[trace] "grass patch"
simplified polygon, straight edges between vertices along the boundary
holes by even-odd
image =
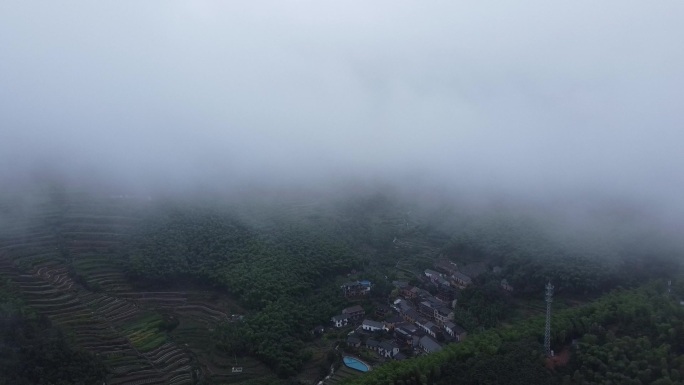
[[[163,318],[157,314],[149,314],[128,323],[123,327],[121,331],[129,340],[134,347],[141,351],[149,351],[158,347],[167,342],[167,337],[165,332],[163,329]]]

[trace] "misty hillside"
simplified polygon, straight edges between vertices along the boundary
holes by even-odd
[[[533,316],[545,282],[554,281],[561,306],[571,308],[617,288],[637,287],[653,279],[678,279],[682,244],[642,232],[637,244],[633,238],[634,223],[603,218],[604,228],[594,223],[590,234],[555,217],[544,217],[509,206],[479,212],[457,205],[433,207],[394,193],[377,191],[334,198],[265,200],[257,195],[243,201],[221,201],[176,199],[120,194],[106,195],[81,192],[53,185],[21,196],[7,197],[3,203],[2,270],[6,294],[39,315],[67,336],[68,344],[105,369],[107,374],[94,374],[113,384],[136,381],[228,383],[262,381],[273,383],[278,377],[307,382],[324,372],[335,333],[323,341],[312,337],[310,331],[318,325],[328,325],[330,316],[350,302],[339,294],[339,285],[355,276],[375,282],[372,296],[361,303],[373,309],[388,300],[395,279],[418,283],[423,270],[444,259],[498,270],[516,290],[511,298],[491,287],[498,277],[490,272],[478,278],[476,287],[461,290],[455,320],[472,333]],[[243,369],[239,374],[231,371],[237,361]],[[540,330],[526,331],[533,338]],[[22,373],[11,365],[8,371]]]
[[[561,3],[527,0],[514,2],[278,1],[27,2],[0,1],[0,384],[175,385],[187,384],[292,385],[601,384],[684,385],[684,208],[683,137],[684,63],[684,2],[577,1]]]

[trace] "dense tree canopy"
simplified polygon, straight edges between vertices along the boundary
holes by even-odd
[[[221,288],[236,296],[243,306],[256,312],[247,316],[243,323],[222,325],[215,333],[220,347],[229,353],[254,355],[284,377],[296,374],[309,356],[304,349],[304,341],[310,337],[310,331],[315,325],[328,322],[329,317],[344,305],[336,277],[360,266],[360,260],[345,243],[339,241],[325,229],[298,227],[289,222],[265,229],[247,225],[236,217],[229,214],[199,210],[177,210],[167,212],[146,222],[141,232],[135,236],[128,250],[128,271],[133,279],[160,284],[175,284],[184,279]]]

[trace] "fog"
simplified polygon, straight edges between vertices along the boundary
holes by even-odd
[[[348,1],[265,1],[231,2],[211,1],[23,2],[5,1],[0,4],[0,175],[6,186],[52,175],[74,181],[85,180],[128,188],[193,190],[221,186],[229,188],[363,185],[378,182],[405,187],[429,200],[456,192],[473,197],[573,205],[577,202],[627,202],[678,221],[684,212],[682,139],[684,90],[683,3],[679,1],[470,2]]]

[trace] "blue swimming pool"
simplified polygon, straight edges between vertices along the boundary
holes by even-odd
[[[370,370],[369,366],[363,362],[352,357],[347,356],[343,356],[343,361],[346,366],[351,368],[362,372],[366,372]]]

